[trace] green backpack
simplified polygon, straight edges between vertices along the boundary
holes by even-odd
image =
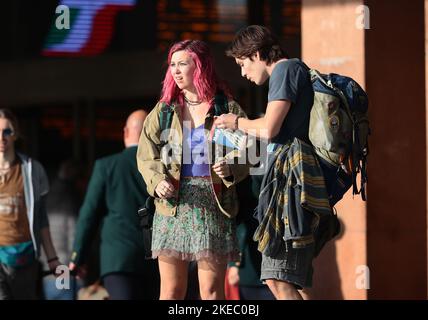
[[[323,169],[331,204],[333,205],[338,202],[349,188],[353,185],[353,194],[361,194],[362,200],[366,200],[367,167],[368,145],[368,138],[370,131],[368,117],[368,97],[364,90],[351,78],[336,74],[321,75],[318,71],[311,69],[310,73],[314,92],[314,102],[310,115],[309,138],[315,149]],[[361,177],[360,189],[358,189],[356,178],[359,172]]]

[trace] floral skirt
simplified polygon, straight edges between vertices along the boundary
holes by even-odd
[[[236,229],[235,220],[227,217],[219,210],[210,185],[210,179],[199,177],[181,178],[179,196],[179,202],[175,216],[166,216],[156,213],[153,220],[152,253],[154,259],[160,256],[165,256],[188,261],[197,261],[202,259],[217,263],[222,263],[230,261],[239,261],[239,252],[236,234]]]

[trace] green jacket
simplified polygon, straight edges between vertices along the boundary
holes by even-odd
[[[84,201],[81,207],[76,227],[74,246],[74,251],[71,258],[72,262],[78,265],[84,264],[94,236],[100,226],[100,272],[102,276],[112,272],[118,272],[143,273],[152,272],[153,262],[144,260],[144,249],[142,233],[139,227],[139,221],[136,210],[145,203],[147,195],[145,184],[137,168],[136,159],[137,146],[126,148],[120,153],[97,160],[95,163]]]
[[[170,130],[165,132],[161,133],[160,115],[162,103],[158,103],[146,118],[139,142],[137,157],[138,168],[147,184],[147,189],[150,195],[155,196],[155,189],[159,182],[168,178],[177,190],[179,186],[183,153],[183,148],[182,144],[183,136],[183,131],[182,126],[183,120],[181,107],[173,104],[174,111]],[[235,164],[230,165],[233,176],[233,180],[223,179],[219,178],[212,169],[210,171],[211,181],[214,191],[214,185],[221,185],[221,189],[215,189],[214,195],[219,208],[223,214],[230,218],[234,218],[237,215],[239,206],[236,192],[235,185],[242,180],[248,175],[249,165],[239,163],[245,163],[245,159],[240,161],[237,158],[246,156],[236,152],[229,152],[224,158],[235,159]],[[155,198],[156,212],[166,216],[174,216],[178,203],[178,198],[166,199]],[[236,114],[242,117],[246,117],[245,113],[235,101],[232,100],[228,102],[229,112]],[[206,115],[204,127],[207,133],[211,131],[214,120],[214,111],[210,110]],[[166,145],[161,147],[161,134],[165,135],[168,142]]]

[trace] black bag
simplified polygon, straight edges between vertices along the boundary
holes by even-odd
[[[150,196],[146,199],[145,205],[138,210],[138,215],[140,218],[140,226],[142,229],[144,248],[145,259],[151,259],[152,255],[151,248],[152,237],[152,233],[153,219],[155,211],[154,198]]]

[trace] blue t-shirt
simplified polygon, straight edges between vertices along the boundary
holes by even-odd
[[[309,121],[310,113],[313,103],[314,93],[309,73],[309,69],[301,60],[294,58],[277,63],[273,70],[269,80],[268,102],[279,100],[289,100],[291,103],[291,107],[285,119],[277,136],[273,138],[271,142],[283,144],[297,137],[302,140],[308,142]]]

